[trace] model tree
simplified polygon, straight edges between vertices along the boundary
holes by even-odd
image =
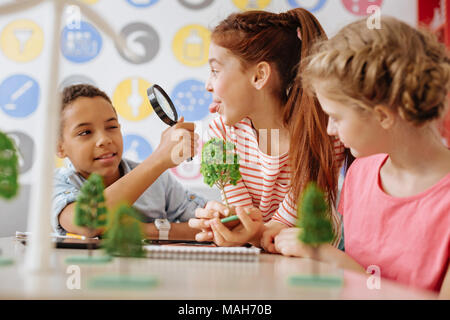
[[[135,218],[139,216],[139,214],[134,208],[126,204],[121,204],[113,213],[110,219],[103,246],[107,253],[111,255],[125,257],[144,257],[144,251],[142,245],[142,240],[145,238],[141,229],[141,223]]]
[[[332,242],[335,236],[333,230],[332,223],[330,217],[330,208],[325,199],[324,193],[314,182],[310,182],[305,189],[302,195],[301,200],[297,208],[297,212],[298,216],[297,225],[301,230],[299,234],[298,239],[312,248],[312,277],[308,276],[295,276],[291,278],[291,282],[295,284],[324,285],[341,285],[341,278],[329,276],[320,276],[318,270],[318,264],[317,259],[318,247],[322,244]]]
[[[18,181],[18,173],[19,173],[17,152],[13,142],[4,132],[0,132],[0,197],[7,199],[11,199],[17,194],[19,186]]]
[[[19,170],[18,165],[18,158],[16,149],[11,139],[4,133],[0,131],[0,197],[5,199],[10,200],[16,196],[19,188],[18,177]],[[1,257],[2,251],[0,248],[0,265],[8,265],[14,262],[10,259],[4,258]]]
[[[224,140],[218,138],[214,138],[205,143],[202,149],[202,158],[200,171],[204,178],[204,182],[211,187],[214,185],[218,187],[221,192],[227,207],[229,207],[228,200],[224,191],[225,186],[229,183],[235,186],[241,177],[239,169],[239,157],[236,152],[236,147],[233,143],[224,141]]]
[[[303,230],[299,235],[299,240],[313,247],[315,252],[320,244],[331,242],[334,238],[334,234],[330,217],[329,207],[325,199],[324,194],[318,186],[314,183],[309,183],[305,189],[301,203],[297,210],[299,219],[298,218],[297,226]]]
[[[82,187],[76,201],[75,207],[74,224],[78,226],[89,228],[89,233],[92,234],[95,229],[106,226],[107,220],[107,209],[105,205],[104,190],[103,178],[99,174],[92,173]],[[92,243],[91,239],[88,243],[88,254],[90,258],[92,254]]]
[[[113,288],[148,288],[156,285],[157,281],[156,277],[149,275],[143,275],[129,274],[128,263],[123,263],[122,259],[130,257],[137,258],[145,257],[145,252],[143,248],[143,242],[144,236],[141,227],[141,223],[137,220],[140,214],[133,208],[126,204],[121,204],[117,209],[111,213],[102,246],[109,255],[121,257],[118,262],[120,275],[103,275],[93,278],[90,282],[91,287]]]

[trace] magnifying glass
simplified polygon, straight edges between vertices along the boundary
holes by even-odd
[[[170,126],[172,126],[176,124],[178,120],[178,115],[175,107],[169,96],[167,94],[159,85],[155,84],[147,89],[147,95],[151,105],[158,116],[162,121]],[[193,159],[192,157],[187,159],[187,161],[192,161]]]

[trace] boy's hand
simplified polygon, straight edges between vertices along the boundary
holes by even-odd
[[[162,134],[160,143],[155,152],[160,156],[158,157],[167,168],[171,168],[177,166],[185,160],[195,155],[198,148],[198,142],[199,136],[195,132],[194,134],[195,124],[190,122],[184,122],[184,118],[182,116],[177,124],[165,130]]]

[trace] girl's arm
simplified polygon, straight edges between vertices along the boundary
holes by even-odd
[[[439,299],[450,300],[450,263],[449,265],[441,287],[439,295]]]
[[[275,247],[276,251],[284,255],[310,258],[336,265],[339,268],[352,270],[366,274],[365,269],[349,256],[342,251],[329,244],[323,244],[318,246],[316,252],[313,251],[313,247],[306,245],[299,240],[298,237],[300,230],[299,228],[289,228],[281,231],[275,238]]]

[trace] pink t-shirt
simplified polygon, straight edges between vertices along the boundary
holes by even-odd
[[[450,238],[450,173],[429,189],[413,196],[399,198],[388,195],[382,190],[379,173],[382,166],[389,157],[385,154],[380,154],[368,157],[356,159],[348,171],[343,186],[338,210],[343,215],[344,227],[345,252],[365,268],[371,265],[379,266],[382,277],[398,281],[404,284],[431,290],[439,291],[449,264]]]

